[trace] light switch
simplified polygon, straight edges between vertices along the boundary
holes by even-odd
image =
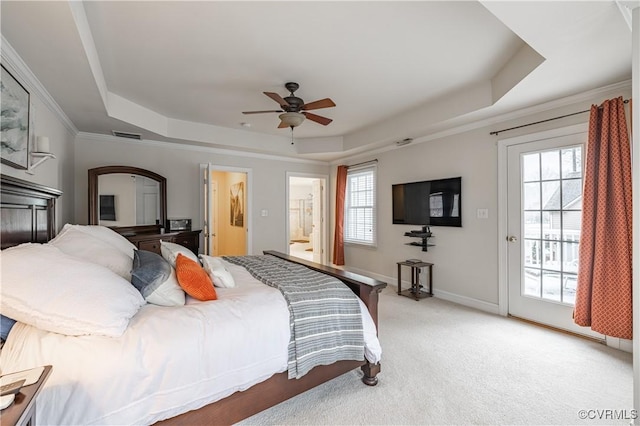
[[[489,217],[489,210],[485,208],[481,208],[483,209],[477,209],[477,218],[482,219],[488,219]]]
[[[262,209],[261,212],[261,216],[263,217],[267,217],[268,215],[268,210],[266,209]]]

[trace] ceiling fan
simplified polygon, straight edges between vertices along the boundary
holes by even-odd
[[[330,98],[326,98],[305,104],[302,99],[293,94],[300,86],[294,82],[287,82],[284,87],[290,92],[290,95],[283,98],[276,93],[270,92],[262,92],[280,105],[281,110],[253,111],[246,111],[242,114],[278,113],[282,113],[279,117],[281,121],[278,128],[297,127],[303,122],[305,118],[325,126],[332,122],[332,119],[314,114],[306,111],[337,106]]]

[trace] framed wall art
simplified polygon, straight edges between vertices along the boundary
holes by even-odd
[[[238,183],[234,184],[230,187],[230,226],[244,227],[244,185],[243,181]]]
[[[1,112],[0,135],[0,146],[1,162],[15,168],[22,169],[28,169],[30,130],[30,94],[2,65],[1,69],[0,88],[0,106]]]

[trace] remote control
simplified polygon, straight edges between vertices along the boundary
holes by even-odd
[[[25,382],[25,379],[23,379],[18,381],[10,383],[0,386],[0,396],[3,396],[11,394],[15,394],[19,392],[22,386]]]

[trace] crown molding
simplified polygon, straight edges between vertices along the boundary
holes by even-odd
[[[566,97],[529,107],[487,117],[473,121],[473,119],[465,123],[460,123],[438,131],[428,132],[426,135],[414,137],[413,143],[403,146],[397,146],[394,142],[387,146],[361,153],[346,156],[330,161],[330,165],[337,165],[342,164],[346,161],[357,160],[396,149],[403,149],[406,147],[474,130],[480,128],[495,126],[508,121],[531,116],[537,114],[568,106],[591,101],[599,96],[604,96],[612,92],[630,89],[632,88],[632,80],[626,80],[621,82],[605,86],[575,95]]]
[[[160,147],[174,150],[178,150],[213,153],[230,156],[252,158],[276,161],[299,163],[327,166],[329,165],[329,161],[306,159],[245,151],[204,146],[145,139],[137,140],[116,137],[111,135],[100,134],[85,132],[78,132],[76,136],[76,143],[82,139],[90,141],[111,143],[116,142],[131,145],[145,145],[155,147]]]
[[[632,80],[627,80],[616,83],[591,90],[575,95],[565,97],[533,106],[524,108],[501,114],[482,120],[490,124],[494,124],[528,116],[583,102],[591,101],[594,98],[616,91],[631,89]]]
[[[37,96],[59,119],[68,130],[74,135],[78,133],[78,129],[64,112],[54,99],[13,48],[6,39],[2,35],[0,46],[0,52],[3,65],[10,70],[13,75],[19,80],[21,84],[27,88],[31,95]]]

